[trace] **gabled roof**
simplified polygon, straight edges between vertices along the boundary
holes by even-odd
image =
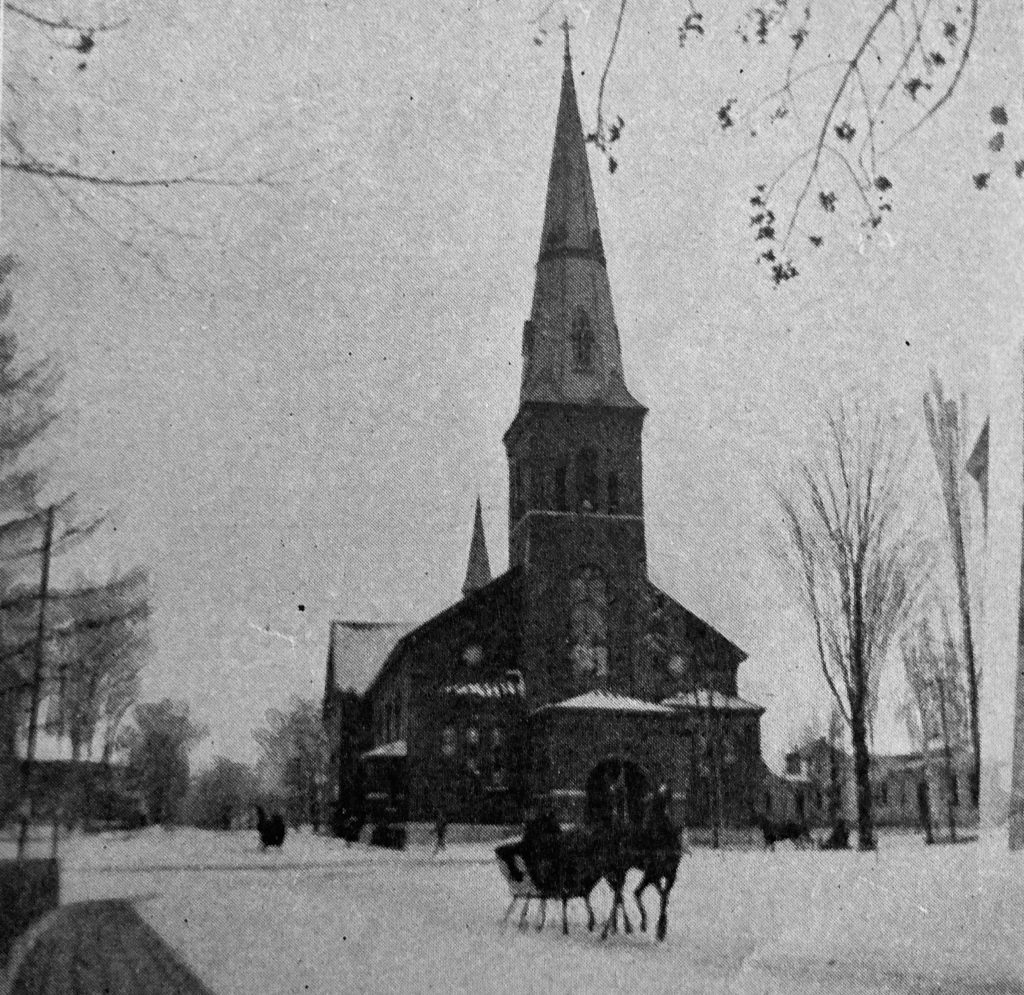
[[[648,580],[648,584],[652,592],[666,599],[684,617],[687,627],[691,627],[698,633],[719,643],[731,658],[733,663],[737,665],[748,658],[748,654],[712,625],[692,612],[684,606],[675,598],[652,581]]]
[[[433,633],[437,628],[463,612],[472,612],[489,598],[499,595],[514,583],[519,574],[519,568],[513,567],[483,587],[473,591],[465,597],[419,625],[409,627],[394,642],[380,663],[376,672],[367,683],[362,693],[372,688],[378,678],[389,666],[396,659],[419,640]]]
[[[542,706],[537,711],[553,710],[564,711],[605,711],[636,714],[653,714],[670,715],[674,713],[672,709],[656,703],[599,689],[595,689],[563,701]]]
[[[662,704],[678,710],[698,709],[703,711],[710,709],[729,711],[744,711],[761,713],[765,711],[764,707],[749,702],[737,696],[732,696],[717,692],[711,693],[704,689],[698,689],[690,692],[681,692],[663,700]]]
[[[326,686],[326,695],[335,690],[353,690],[361,695],[367,690],[391,651],[400,639],[413,628],[413,624],[402,622],[377,622],[349,620],[345,621],[333,621],[330,626]]]

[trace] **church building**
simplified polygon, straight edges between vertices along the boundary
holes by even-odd
[[[504,436],[509,475],[509,567],[492,580],[478,500],[463,597],[424,624],[333,622],[323,714],[335,754],[346,740],[342,712],[332,705],[347,688],[358,692],[371,739],[361,751],[362,783],[371,804],[402,820],[430,821],[440,809],[453,822],[518,822],[530,805],[549,804],[566,823],[596,817],[613,781],[624,787],[627,807],[635,815],[647,793],[662,784],[671,786],[679,819],[690,825],[707,824],[719,803],[726,823],[746,823],[763,801],[766,770],[760,755],[760,707],[737,697],[737,671],[746,653],[649,580],[644,512],[642,430],[648,410],[630,394],[567,43],[531,313],[522,330],[522,378],[518,410]]]

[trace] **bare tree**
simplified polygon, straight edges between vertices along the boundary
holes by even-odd
[[[842,223],[859,226],[868,240],[891,213],[901,181],[892,154],[923,133],[926,125],[946,107],[963,84],[984,9],[978,0],[874,0],[858,5],[807,0],[751,0],[736,24],[718,3],[702,11],[695,0],[688,0],[674,23],[665,25],[683,51],[717,31],[732,31],[751,70],[747,78],[763,76],[763,64],[775,67],[775,82],[759,92],[727,94],[720,106],[707,108],[722,130],[766,140],[766,174],[752,185],[750,223],[756,258],[776,285],[797,276],[799,258],[822,250],[829,232]],[[611,173],[619,167],[626,121],[609,107],[612,71],[622,49],[625,22],[643,15],[643,3],[618,0],[597,96],[594,129],[588,137],[604,154]],[[986,169],[971,178],[977,191],[989,189],[999,179],[1024,177],[1024,160],[1011,156],[1006,107],[1000,102],[991,107]],[[535,44],[543,44],[552,30],[551,18],[561,8],[545,0],[532,24]]]
[[[243,158],[254,136],[270,129],[265,123],[250,133],[233,137],[220,153],[204,148],[182,159],[190,165],[178,171],[156,168],[144,161],[131,167],[112,155],[123,151],[122,135],[98,144],[89,140],[92,129],[87,125],[70,136],[66,129],[46,127],[62,94],[102,91],[103,83],[88,71],[98,50],[126,44],[133,4],[128,0],[122,5],[123,13],[108,19],[98,16],[86,0],[71,5],[77,12],[54,15],[51,6],[34,0],[3,0],[0,11],[5,19],[9,52],[45,50],[50,56],[46,76],[7,54],[0,100],[0,167],[5,175],[30,185],[54,218],[84,224],[101,235],[127,257],[143,263],[168,281],[175,282],[160,245],[171,239],[187,256],[197,234],[185,225],[168,220],[167,195],[171,191],[207,187],[239,190],[274,189],[289,186],[300,164],[279,160],[265,170]],[[17,36],[19,45],[8,42]]]
[[[875,848],[871,801],[869,727],[883,662],[919,600],[930,566],[930,556],[913,537],[913,525],[907,524],[901,502],[901,485],[910,450],[895,443],[880,417],[868,424],[840,409],[826,417],[824,442],[815,457],[796,462],[788,485],[775,491],[781,520],[777,551],[813,624],[819,663],[837,708],[850,729],[854,758],[859,848]]]
[[[914,701],[916,722],[922,747],[925,777],[929,778],[931,747],[936,740],[941,744],[947,818],[951,839],[957,839],[956,810],[959,799],[953,756],[968,739],[970,726],[969,697],[965,684],[965,662],[956,645],[945,608],[939,607],[940,631],[936,631],[927,613],[902,637],[901,646],[905,671]]]
[[[149,820],[162,825],[176,820],[189,785],[189,753],[205,734],[205,728],[191,719],[188,703],[164,698],[161,702],[137,704],[134,709],[134,725],[126,729],[125,739],[128,747],[127,774],[129,783],[145,797]]]
[[[193,779],[185,805],[185,815],[187,823],[209,829],[228,830],[236,828],[238,820],[245,816],[258,795],[258,788],[255,774],[249,766],[218,755],[211,767],[198,773]]]
[[[949,545],[957,588],[961,635],[969,694],[970,714],[970,730],[973,754],[973,768],[970,785],[971,802],[976,807],[980,804],[981,738],[979,711],[979,690],[981,672],[975,646],[967,554],[970,535],[969,503],[967,489],[967,402],[963,396],[960,401],[945,397],[942,384],[936,372],[932,370],[932,388],[924,397],[924,412],[930,442],[934,453],[948,525]]]
[[[111,740],[138,690],[140,673],[151,647],[147,623],[149,615],[149,577],[145,570],[138,568],[126,573],[115,573],[106,584],[92,585],[82,576],[70,592],[58,592],[53,599],[65,638],[60,641],[50,688],[50,731],[69,740],[72,759],[77,765],[84,750],[90,753],[97,733],[103,726],[104,742]],[[77,788],[73,813],[91,817],[89,788],[92,778],[84,778]]]
[[[318,706],[314,702],[292,696],[287,710],[271,709],[266,714],[267,726],[254,731],[253,735],[262,753],[257,769],[267,783],[276,785],[285,795],[290,820],[295,824],[310,822],[316,830],[324,819],[324,804],[323,793],[327,783],[329,749]]]

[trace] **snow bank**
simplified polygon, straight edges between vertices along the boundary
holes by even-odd
[[[404,854],[374,850],[316,837],[289,837],[284,854],[259,854],[246,835],[148,832],[136,840],[79,841],[78,862],[69,861],[70,897],[85,897],[129,881],[143,913],[217,993],[500,991],[776,992],[780,993],[957,990],[1023,992],[1019,932],[1024,916],[1024,857],[1007,853],[1002,838],[987,836],[975,844],[927,848],[914,836],[891,840],[878,855],[851,853],[698,851],[683,862],[671,902],[668,940],[659,946],[649,935],[617,936],[604,943],[586,931],[581,903],[572,904],[569,938],[560,935],[560,911],[553,908],[544,932],[499,925],[509,895],[487,847],[453,852],[435,860],[426,849]],[[602,884],[594,897],[599,917],[607,912],[611,898]],[[655,895],[647,893],[648,910],[655,910]]]

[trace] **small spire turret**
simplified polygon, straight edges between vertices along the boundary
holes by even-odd
[[[464,597],[490,583],[492,579],[482,518],[482,507],[479,495],[476,502],[474,524],[466,575],[462,590]]]

